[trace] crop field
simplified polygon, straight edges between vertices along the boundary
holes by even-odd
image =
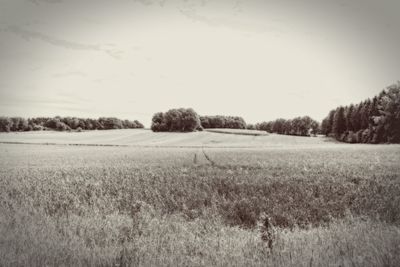
[[[206,131],[202,132],[181,133],[177,132],[152,132],[151,130],[133,129],[121,130],[91,131],[83,132],[56,132],[52,131],[36,132],[13,132],[0,134],[0,143],[29,143],[46,144],[105,145],[153,147],[241,147],[283,147],[303,145],[307,147],[314,146],[324,146],[333,145],[336,147],[341,144],[324,138],[312,138],[302,137],[294,138],[290,136],[271,134],[264,134],[260,136],[254,136],[254,132],[258,134],[262,131],[242,130],[236,130],[218,129],[219,133]],[[221,131],[228,132],[239,133],[241,134],[225,134]]]
[[[210,128],[211,129],[203,129],[208,132],[227,134],[243,135],[258,136],[265,136],[269,134],[265,131],[256,130],[242,129],[217,129],[219,128],[214,129]]]
[[[270,135],[266,136],[243,136],[228,134],[202,132],[190,134],[158,134],[143,130],[123,130],[97,133],[26,133],[0,135],[0,226],[0,266],[160,266],[400,266],[400,145],[363,145],[339,144],[320,137],[316,138]],[[68,143],[81,144],[112,144],[121,146],[67,146]]]

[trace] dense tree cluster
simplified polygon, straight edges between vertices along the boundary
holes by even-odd
[[[246,129],[246,123],[242,117],[234,116],[224,116],[219,115],[215,116],[201,116],[200,118],[201,126],[204,128],[222,128],[241,129]]]
[[[152,119],[151,129],[155,132],[190,132],[202,129],[201,126],[199,117],[197,113],[193,109],[189,108],[181,108],[177,109],[171,109],[164,113],[162,112],[155,113]]]
[[[104,117],[97,119],[87,119],[72,117],[60,117],[58,116],[53,118],[43,117],[31,118],[27,119],[19,117],[0,117],[0,132],[21,131],[55,130],[59,131],[82,130],[95,130],[118,129],[123,129],[144,128],[143,124],[136,120],[135,121],[123,120],[112,117]]]
[[[317,132],[319,127],[319,123],[308,116],[304,116],[302,117],[297,117],[293,119],[288,119],[288,120],[280,118],[273,121],[259,123],[255,125],[255,129],[266,131],[270,133],[274,133],[290,135],[307,136],[311,134],[315,135]]]
[[[327,117],[322,121],[321,130],[323,134],[335,137],[338,140],[351,143],[400,143],[400,83],[390,86],[372,99],[368,99],[356,105],[342,106],[330,111]]]

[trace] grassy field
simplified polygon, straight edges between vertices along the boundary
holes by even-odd
[[[171,133],[159,132],[155,133],[150,130],[142,129],[127,129],[125,130],[111,130],[78,132],[56,132],[52,131],[36,132],[13,132],[0,134],[0,142],[34,143],[77,144],[106,145],[133,146],[148,146],[152,147],[156,146],[167,147],[255,147],[283,147],[303,145],[307,147],[334,144],[334,142],[323,138],[310,138],[304,137],[294,138],[290,136],[278,135],[274,134],[259,136],[246,135],[242,133],[254,134],[254,131],[248,130],[240,130],[241,134],[224,134],[205,131],[203,132],[181,133]],[[226,130],[231,132],[233,130]]]
[[[0,142],[99,144],[128,145],[124,146],[76,146],[29,144],[0,144],[0,266],[125,266],[129,265],[152,266],[244,266],[400,266],[400,145],[354,145],[331,142],[327,139],[270,135],[266,136],[245,136],[205,132],[189,134],[156,134],[143,130],[118,131],[75,133],[29,133],[0,135]],[[265,222],[264,215],[269,216],[271,225],[268,231],[262,226]],[[217,139],[220,143],[208,143]]]
[[[260,136],[265,136],[269,134],[265,131],[256,130],[240,129],[222,129],[218,128],[214,129],[210,128],[212,129],[204,129],[204,131],[215,133],[230,134],[241,135]]]

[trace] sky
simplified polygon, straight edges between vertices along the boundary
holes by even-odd
[[[153,113],[174,108],[191,107],[201,115],[226,115],[241,116],[249,123],[307,115],[317,120],[323,119],[332,108],[357,102],[373,96],[400,79],[400,0],[330,0],[238,0],[234,1],[150,0],[0,0],[0,115],[29,117],[46,116],[73,116],[95,118],[102,116],[113,116],[123,119],[137,119],[149,127]]]

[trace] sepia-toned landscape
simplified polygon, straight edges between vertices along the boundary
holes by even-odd
[[[117,0],[0,0],[0,267],[47,267],[210,266],[399,267],[400,261],[400,1],[393,0]]]

